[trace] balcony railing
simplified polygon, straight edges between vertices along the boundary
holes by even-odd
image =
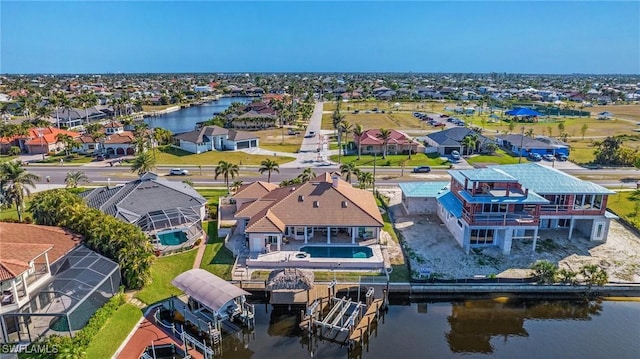
[[[543,214],[581,214],[590,215],[596,214],[602,212],[602,208],[594,207],[587,205],[583,206],[575,205],[540,205],[540,213]]]
[[[510,213],[477,213],[472,215],[468,212],[463,212],[463,217],[467,223],[472,225],[503,226],[517,226],[521,225],[524,226],[539,225],[539,218],[528,212]]]

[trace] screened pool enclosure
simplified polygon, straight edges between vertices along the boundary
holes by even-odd
[[[155,249],[165,252],[177,249],[183,247],[189,247],[193,245],[197,239],[205,236],[201,224],[201,218],[199,213],[192,209],[188,208],[174,208],[150,212],[139,219],[136,223],[142,230],[150,236]]]
[[[118,292],[121,281],[119,268],[116,263],[83,246],[79,246],[51,265],[51,279],[36,290],[31,296],[31,300],[16,311],[2,314],[0,318],[1,342],[30,342],[51,334],[64,335],[72,335],[76,331],[82,329],[96,310],[105,304],[112,296]]]

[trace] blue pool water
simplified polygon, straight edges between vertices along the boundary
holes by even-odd
[[[174,232],[159,234],[158,237],[159,242],[163,245],[179,245],[187,241],[186,233],[179,231],[178,232]]]
[[[368,247],[354,246],[302,246],[300,251],[307,253],[313,258],[356,258],[363,259],[372,257],[373,255],[372,249]]]

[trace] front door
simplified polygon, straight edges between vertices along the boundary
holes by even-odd
[[[251,239],[250,252],[262,252],[264,249],[264,238],[253,238]]]
[[[594,229],[593,240],[595,240],[600,241],[604,239],[605,229],[604,231],[605,226],[605,222],[596,222],[594,225]]]

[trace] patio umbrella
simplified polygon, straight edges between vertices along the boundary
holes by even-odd
[[[538,116],[542,116],[544,115],[534,110],[527,108],[516,108],[509,111],[505,112],[506,115],[513,116],[520,116],[529,117]]]

